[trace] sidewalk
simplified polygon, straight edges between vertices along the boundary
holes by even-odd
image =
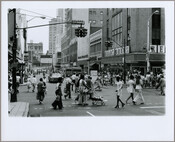
[[[9,109],[8,107],[9,111],[8,109],[9,116],[20,117],[28,117],[29,109],[29,103],[25,102],[16,102],[12,103],[9,103],[9,107],[8,105]]]

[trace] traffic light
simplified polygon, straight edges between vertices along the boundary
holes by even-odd
[[[80,36],[79,33],[79,29],[75,29],[75,34],[78,38]]]
[[[112,41],[105,41],[105,46],[108,47],[112,47],[113,43]]]
[[[84,38],[87,34],[87,29],[84,28],[83,31],[83,36]]]
[[[82,37],[83,37],[83,29],[81,27],[79,30],[79,36]]]
[[[114,42],[110,41],[109,46],[112,47],[113,43]]]
[[[105,41],[105,46],[108,47],[109,47],[109,41]]]
[[[83,27],[78,27],[78,29],[75,29],[75,35],[78,37],[85,37],[87,34],[87,29],[86,29]]]

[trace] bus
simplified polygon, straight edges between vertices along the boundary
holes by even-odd
[[[69,68],[65,68],[64,71],[64,75],[66,76],[70,75],[70,77],[73,73],[77,74],[78,73],[82,73],[82,71],[81,67],[67,67]]]

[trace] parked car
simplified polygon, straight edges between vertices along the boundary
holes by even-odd
[[[48,78],[48,79],[50,83],[57,83],[58,82],[58,78],[63,76],[59,73],[55,73],[51,74]]]

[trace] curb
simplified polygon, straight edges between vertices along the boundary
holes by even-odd
[[[9,108],[8,113],[10,117],[28,117],[29,115],[29,103],[25,102],[15,102],[13,103],[9,103]]]

